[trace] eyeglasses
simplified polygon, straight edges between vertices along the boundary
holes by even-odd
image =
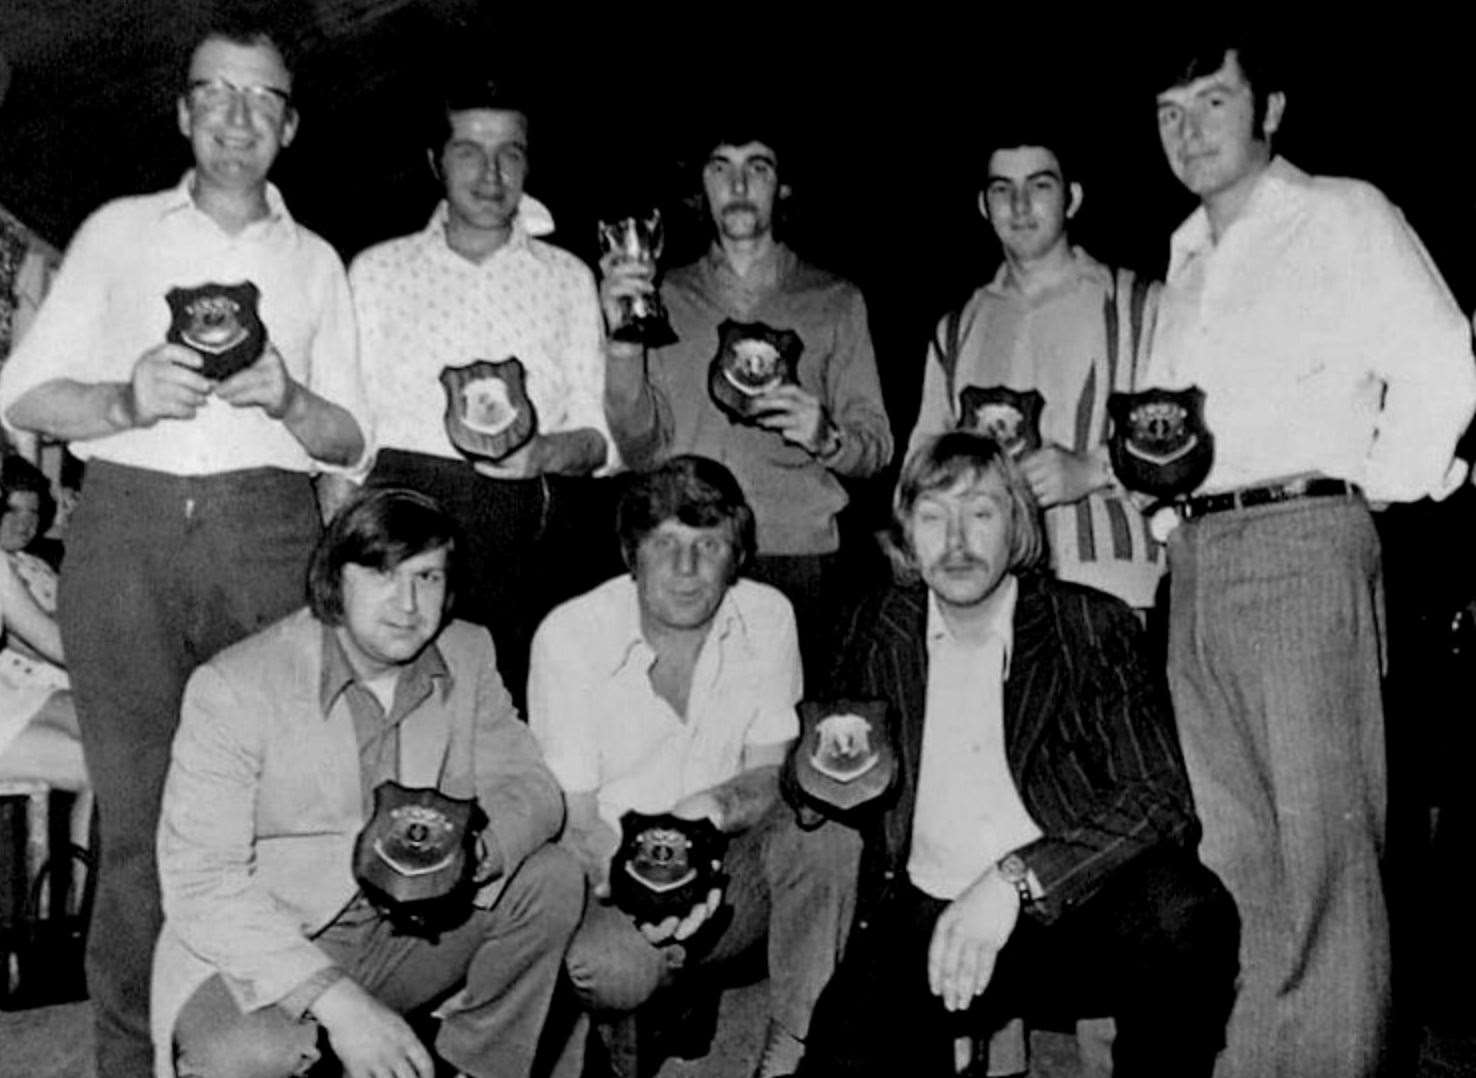
[[[282,119],[292,102],[290,93],[275,87],[256,85],[240,87],[223,78],[194,80],[189,86],[189,99],[193,107],[209,113],[226,113],[239,99],[252,114],[274,120]]]

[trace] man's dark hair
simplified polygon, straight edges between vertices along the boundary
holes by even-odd
[[[977,190],[981,192],[988,187],[990,162],[995,152],[1026,147],[1038,147],[1050,151],[1056,159],[1065,185],[1079,181],[1074,142],[1064,124],[1049,116],[1028,115],[1003,118],[1000,124],[990,129],[987,137],[979,143],[979,155],[977,159]]]
[[[885,544],[898,578],[912,583],[918,576],[918,567],[907,533],[907,524],[917,502],[925,495],[950,488],[960,481],[993,472],[1000,476],[1012,505],[1008,569],[1023,573],[1043,566],[1048,551],[1038,505],[1014,458],[992,437],[970,430],[952,430],[920,445],[903,465],[893,503],[893,528]]]
[[[201,22],[184,56],[180,78],[183,89],[188,89],[191,65],[195,53],[206,41],[219,40],[245,47],[268,45],[276,51],[289,75],[296,76],[299,57],[294,38],[278,20],[267,18],[247,7],[243,8],[228,4],[219,4]]]
[[[622,495],[616,510],[616,528],[625,565],[634,572],[639,544],[669,519],[694,528],[727,527],[733,552],[732,579],[753,558],[756,546],[754,514],[737,480],[724,465],[705,457],[690,454],[676,456],[659,466],[635,477]]]
[[[408,559],[433,550],[447,549],[446,610],[451,608],[459,573],[460,526],[436,501],[415,491],[398,488],[381,488],[362,493],[343,506],[330,523],[312,555],[309,570],[309,605],[315,617],[327,625],[339,625],[343,619],[342,576],[344,566],[351,563],[379,571],[391,570]]]
[[[44,535],[54,520],[57,507],[49,482],[41,470],[25,458],[13,453],[7,453],[0,465],[0,515],[7,511],[10,495],[16,492],[35,493],[38,497],[38,536]]]
[[[703,178],[706,167],[717,149],[724,146],[740,147],[757,142],[769,147],[775,154],[776,175],[781,187],[776,191],[772,225],[776,236],[788,230],[790,206],[784,190],[793,188],[796,171],[795,157],[785,121],[774,110],[753,106],[714,109],[698,118],[690,136],[686,139],[678,163],[682,174],[688,178],[684,182],[683,207],[697,220],[706,223],[709,211]]]
[[[1178,40],[1159,53],[1162,59],[1157,65],[1155,93],[1186,86],[1197,80],[1214,74],[1223,66],[1229,53],[1234,52],[1240,71],[1252,91],[1254,108],[1253,131],[1260,139],[1270,94],[1285,91],[1284,73],[1274,48],[1270,43],[1247,35],[1225,36],[1206,33]]]
[[[529,124],[530,106],[527,89],[523,83],[511,78],[491,78],[484,75],[458,75],[444,83],[440,94],[429,106],[425,127],[425,143],[433,160],[438,160],[452,134],[451,117],[454,113],[472,110],[490,110],[514,112],[522,116],[525,127]]]

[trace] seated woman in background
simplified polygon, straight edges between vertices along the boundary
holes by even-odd
[[[54,610],[55,578],[43,563],[29,555],[6,552],[0,558],[0,710],[0,779],[42,780],[57,788],[80,793],[89,787],[58,629],[50,611]],[[85,845],[87,820],[74,818],[72,829],[73,841]],[[0,481],[0,503],[9,506],[8,488]],[[24,570],[14,563],[18,558],[26,561]]]

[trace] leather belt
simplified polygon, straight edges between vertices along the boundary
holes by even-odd
[[[1179,500],[1174,504],[1182,520],[1187,521],[1215,513],[1308,498],[1343,496],[1359,496],[1361,492],[1357,486],[1340,479],[1315,477],[1293,480],[1285,483],[1251,487]]]

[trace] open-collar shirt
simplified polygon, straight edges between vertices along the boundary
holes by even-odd
[[[657,656],[642,633],[636,584],[629,576],[620,576],[554,610],[540,628],[533,644],[528,695],[529,720],[548,764],[567,794],[597,792],[601,817],[618,831],[621,814],[631,809],[646,813],[666,812],[683,797],[729,780],[742,770],[744,748],[783,744],[798,735],[795,707],[803,691],[794,617],[787,600],[775,589],[743,578],[731,586],[716,611],[694,667],[685,717],[653,689],[649,674]]]
[[[357,354],[353,310],[342,262],[327,242],[293,220],[276,186],[266,185],[267,215],[231,235],[198,206],[192,196],[193,171],[170,190],[112,201],[92,215],[77,232],[38,316],[5,364],[0,381],[0,410],[6,410],[29,389],[58,378],[85,383],[128,382],[140,355],[165,343],[171,320],[168,291],[210,283],[254,282],[260,291],[259,315],[289,374],[316,394],[346,409],[358,422],[367,447],[371,440]],[[236,407],[212,395],[191,419],[162,419],[153,425],[72,443],[76,455],[178,475],[205,475],[266,465],[299,472],[339,470],[314,460],[285,427],[258,407]]]
[[[962,640],[950,630],[931,591],[928,595],[926,708],[908,874],[916,887],[936,897],[952,901],[1000,857],[1040,837],[1041,830],[1027,812],[1008,766],[1004,732],[1004,688],[1013,642],[1013,623],[1018,587],[1015,576],[1007,575],[989,601],[987,630],[982,641]]]
[[[1476,374],[1468,324],[1419,239],[1399,211],[1375,188],[1359,181],[1311,176],[1276,157],[1259,177],[1242,212],[1216,240],[1202,206],[1174,233],[1167,284],[1144,386],[1198,386],[1205,391],[1205,420],[1215,439],[1215,461],[1202,490],[1231,489],[1313,472],[1358,483],[1373,500],[1413,500],[1440,492],[1454,449],[1476,406]]]

